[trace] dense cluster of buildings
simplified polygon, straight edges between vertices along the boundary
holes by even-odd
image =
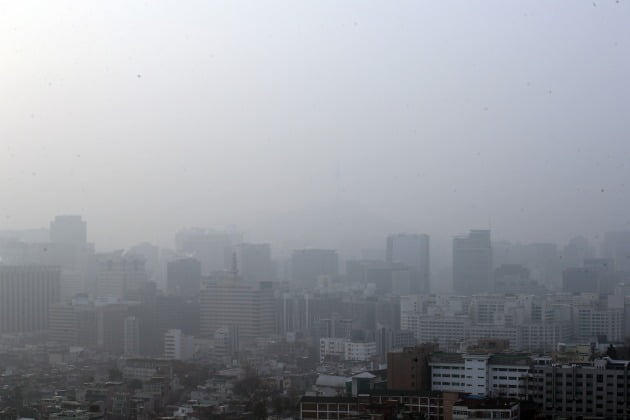
[[[307,418],[399,418],[420,413],[427,418],[517,418],[527,411],[541,416],[626,418],[627,363],[614,352],[623,349],[630,334],[630,232],[607,233],[598,255],[584,238],[575,238],[561,249],[552,244],[511,244],[492,241],[489,230],[476,230],[453,239],[452,293],[432,293],[436,270],[431,266],[430,237],[423,234],[394,234],[384,239],[384,248],[361,259],[344,259],[333,249],[296,249],[282,257],[274,256],[269,244],[246,243],[240,233],[189,229],[176,234],[174,251],[143,243],[126,251],[98,252],[87,240],[86,223],[78,216],[58,216],[44,235],[16,231],[0,232],[0,348],[10,356],[0,361],[0,386],[13,387],[14,370],[29,376],[28,364],[15,362],[16,353],[35,364],[33,375],[41,375],[47,367],[73,373],[56,388],[19,397],[0,397],[0,406],[18,413],[25,407],[42,411],[41,402],[49,398],[52,411],[80,411],[139,418],[168,417],[193,418],[204,410],[225,418],[265,410]],[[253,371],[266,395],[254,397],[241,391]],[[288,406],[274,406],[274,399],[291,399]],[[84,383],[108,389],[86,392]],[[111,369],[120,370],[121,377],[108,378]],[[72,387],[72,396],[54,392]],[[204,378],[191,379],[200,370]]]

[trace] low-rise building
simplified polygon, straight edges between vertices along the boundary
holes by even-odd
[[[345,360],[354,361],[368,361],[376,356],[376,342],[345,342],[344,354]]]
[[[446,353],[436,353],[431,356],[429,363],[431,370],[431,390],[436,391],[444,391],[459,392],[477,396],[492,397],[502,397],[525,398],[527,394],[527,380],[532,362],[531,358],[525,354],[468,354]]]

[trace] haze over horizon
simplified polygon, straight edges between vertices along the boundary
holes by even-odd
[[[90,239],[101,249],[124,248],[144,240],[169,247],[177,230],[189,226],[220,228],[236,225],[253,238],[282,246],[371,247],[388,232],[424,232],[446,245],[450,237],[473,228],[493,228],[493,238],[525,242],[564,242],[578,233],[594,239],[604,231],[630,229],[628,110],[630,106],[630,6],[627,1],[587,2],[337,2],[111,2],[92,3],[64,2],[11,2],[0,5],[0,190],[0,229],[43,227],[57,214],[80,214],[88,223]]]

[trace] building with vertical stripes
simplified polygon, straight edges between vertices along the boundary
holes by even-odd
[[[0,265],[0,333],[24,333],[42,331],[48,329],[49,307],[60,300],[60,276],[62,271],[57,267],[29,265],[25,266],[18,266]]]

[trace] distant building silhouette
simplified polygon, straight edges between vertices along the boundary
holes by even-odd
[[[602,249],[602,255],[603,257],[614,261],[614,267],[615,271],[626,271],[630,272],[630,231],[620,231],[616,232],[609,232],[605,233]]]
[[[493,287],[492,282],[492,272],[493,268],[492,259],[492,249],[490,237],[490,230],[471,230],[467,236],[459,236],[454,238],[453,243],[453,285],[456,293],[467,295],[478,293],[491,291]]]
[[[402,264],[413,269],[410,287],[410,293],[429,293],[430,289],[430,239],[428,235],[424,234],[396,234],[387,237],[387,246],[386,255],[387,261],[391,264]]]
[[[100,253],[96,255],[97,262],[95,295],[103,297],[127,298],[130,297],[147,283],[148,279],[147,273],[145,267],[145,261],[142,257],[134,256],[125,256],[120,250],[108,253]]]
[[[273,280],[273,268],[271,256],[271,248],[269,244],[263,244],[241,243],[236,246],[235,249],[239,272],[241,277],[246,281],[256,282]]]
[[[571,267],[564,270],[562,274],[562,291],[572,293],[601,293],[605,294],[614,292],[615,286],[614,264],[612,260],[600,258],[586,258],[582,267]]]
[[[190,297],[197,296],[199,292],[202,274],[201,273],[201,263],[196,258],[183,258],[171,261],[167,265],[167,290],[169,294],[177,296],[188,296]]]
[[[242,241],[241,235],[237,233],[232,233],[209,231],[201,229],[189,229],[178,232],[175,239],[177,252],[183,255],[189,255],[198,259],[201,263],[202,276],[208,276],[214,272],[229,268],[231,261],[231,257],[234,246]]]
[[[139,324],[138,319],[134,316],[129,316],[124,319],[124,331],[123,329],[124,337],[124,354],[130,356],[135,356],[140,355],[140,345]]]
[[[534,280],[530,279],[530,271],[522,265],[518,264],[504,264],[494,270],[494,292],[500,294],[536,294],[540,295],[545,293],[545,288],[540,285]]]
[[[56,216],[54,220],[50,222],[50,240],[52,243],[59,244],[86,245],[87,241],[87,231],[86,222],[82,220],[81,216],[77,215],[59,215],[61,216]]]
[[[562,262],[563,268],[576,267],[581,267],[583,264],[585,259],[593,256],[587,239],[581,236],[578,236],[571,239],[563,249]]]
[[[320,249],[303,249],[293,251],[291,260],[292,276],[293,283],[302,285],[306,287],[315,287],[320,276],[328,277],[334,280],[338,275],[338,256],[336,250]]]

